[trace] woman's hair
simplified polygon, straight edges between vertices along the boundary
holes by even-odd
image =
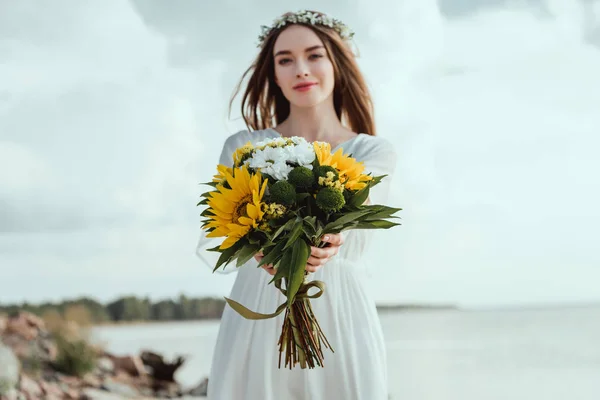
[[[333,96],[335,110],[339,120],[355,132],[376,135],[373,113],[373,105],[370,93],[363,76],[356,62],[354,54],[349,46],[336,31],[328,26],[297,23],[314,31],[321,40],[333,65],[335,81]],[[275,42],[280,34],[289,24],[279,29],[275,29],[265,38],[259,53],[252,64],[244,73],[236,88],[229,105],[230,113],[233,101],[239,92],[244,79],[251,73],[242,101],[241,108],[242,116],[249,131],[271,128],[274,124],[279,124],[288,118],[290,111],[290,104],[275,81],[275,66],[273,54]]]

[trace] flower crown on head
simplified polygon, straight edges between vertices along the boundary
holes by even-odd
[[[353,39],[354,33],[349,27],[339,20],[320,13],[313,12],[306,10],[302,10],[295,13],[287,13],[280,17],[274,20],[271,26],[262,25],[261,27],[262,33],[259,35],[258,40],[257,47],[261,47],[266,38],[270,35],[272,31],[280,28],[288,24],[299,24],[322,25],[327,26],[335,30],[339,34],[342,39],[346,40]]]

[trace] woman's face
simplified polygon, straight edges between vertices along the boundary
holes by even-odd
[[[290,103],[299,107],[312,107],[324,101],[330,97],[333,91],[335,82],[334,77],[334,69],[321,40],[311,29],[300,25],[291,25],[278,36],[274,46],[275,80]]]

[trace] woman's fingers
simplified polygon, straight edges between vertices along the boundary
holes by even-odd
[[[311,247],[311,256],[317,258],[329,258],[337,254],[339,250],[339,247],[330,247],[320,248],[312,246]]]
[[[340,233],[336,233],[338,234],[328,234],[323,236],[322,241],[325,242],[329,243],[329,246],[339,246],[343,244],[344,242],[344,236]]]
[[[260,266],[271,275],[275,275],[276,271],[273,267],[272,264],[268,264],[266,265]]]
[[[260,262],[264,256],[262,252],[257,252],[259,253],[255,253],[254,257],[257,262]]]

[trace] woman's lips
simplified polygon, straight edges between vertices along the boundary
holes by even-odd
[[[304,92],[309,91],[312,87],[316,85],[316,83],[311,83],[307,84],[303,84],[295,86],[294,89],[298,91]]]

